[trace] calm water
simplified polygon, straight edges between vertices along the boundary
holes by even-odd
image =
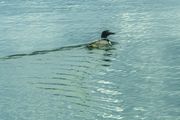
[[[127,120],[180,120],[180,27],[180,0],[80,0],[0,0],[0,97],[0,119],[3,120],[114,120],[118,119]],[[101,31],[108,29],[116,33],[116,35],[110,37],[111,40],[119,43],[108,50],[89,50],[81,46],[76,47],[74,45],[84,44],[99,38]],[[64,47],[66,46],[73,46],[75,47]]]

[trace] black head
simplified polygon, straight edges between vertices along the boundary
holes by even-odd
[[[106,30],[102,32],[101,37],[102,38],[106,38],[110,35],[115,34],[115,33],[108,31],[110,30]]]

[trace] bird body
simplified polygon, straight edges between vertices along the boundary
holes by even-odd
[[[105,30],[107,31],[103,31],[101,35],[101,39],[99,40],[97,40],[88,44],[87,47],[91,49],[96,48],[98,49],[111,46],[112,44],[110,40],[106,38],[110,35],[112,34],[116,34],[108,31],[110,30]]]
[[[89,44],[88,43],[88,47],[93,48],[100,48],[107,47],[112,45],[110,41],[107,39],[108,40],[104,39],[100,39],[100,40],[95,41]]]

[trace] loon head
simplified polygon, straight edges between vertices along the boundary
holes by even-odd
[[[102,32],[101,37],[102,39],[106,39],[109,35],[115,34],[115,33],[108,31],[110,30],[106,30]]]

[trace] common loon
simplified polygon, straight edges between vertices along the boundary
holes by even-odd
[[[102,48],[107,47],[112,45],[112,43],[107,37],[110,35],[115,34],[115,33],[108,31],[110,30],[107,30],[103,31],[101,35],[101,39],[88,44],[87,47],[91,49],[96,48]]]

